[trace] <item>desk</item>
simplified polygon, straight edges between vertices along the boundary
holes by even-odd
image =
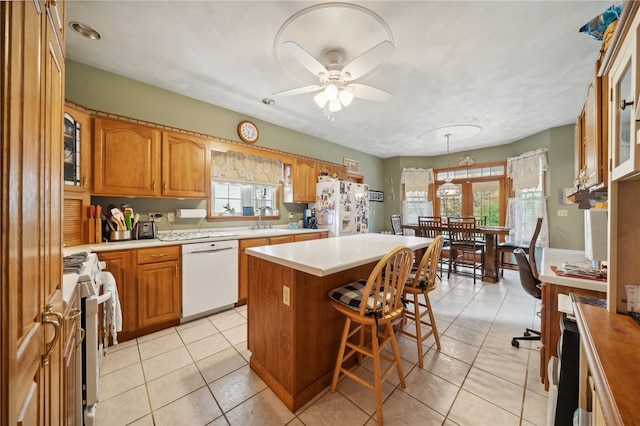
[[[630,316],[608,312],[606,308],[582,304],[577,301],[574,305],[581,343],[580,366],[580,385],[579,404],[581,408],[587,408],[587,375],[593,378],[593,387],[598,398],[592,398],[595,414],[592,425],[638,425],[640,418],[638,407],[638,395],[640,395],[640,382],[638,378],[637,367],[640,363],[640,327]]]
[[[300,408],[330,384],[335,365],[345,317],[332,307],[327,294],[329,290],[357,279],[367,278],[379,260],[395,247],[405,246],[417,251],[432,243],[430,238],[376,234],[359,234],[340,237],[251,248],[245,250],[249,257],[248,348],[251,352],[250,366],[286,405],[293,413]]]
[[[484,274],[482,280],[485,282],[495,283],[499,281],[498,252],[498,235],[508,235],[511,228],[503,226],[480,226],[476,228],[477,233],[485,234],[485,244]],[[418,236],[419,230],[419,225],[401,225],[401,229],[412,229]],[[446,230],[446,224],[443,224],[442,230]]]
[[[588,295],[606,299],[607,289],[607,283],[599,281],[555,275],[550,267],[561,265],[566,262],[571,263],[585,260],[584,252],[580,251],[550,248],[543,248],[542,253],[542,259],[539,278],[542,283],[541,318],[540,376],[542,382],[548,391],[549,383],[547,375],[547,366],[550,358],[557,355],[558,342],[561,334],[560,325],[561,313],[558,308],[558,294],[566,294],[573,293],[577,295]]]

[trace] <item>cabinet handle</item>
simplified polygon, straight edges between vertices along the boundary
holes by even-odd
[[[81,315],[81,310],[78,308],[73,308],[71,311],[72,314],[68,317],[67,316],[67,320],[72,320],[76,318]]]
[[[175,268],[175,276],[178,277],[178,267],[176,263]]]
[[[85,175],[83,175],[83,188],[85,188],[86,189],[88,181],[88,177]]]
[[[152,181],[152,192],[154,192],[155,194],[156,188],[155,181]]]
[[[167,190],[166,189],[166,181],[163,181],[162,191],[166,194]]]
[[[81,332],[80,333],[81,336],[76,345],[76,351],[79,351],[81,348],[82,342],[83,342],[86,335],[86,330],[81,327],[77,326],[76,329],[77,332]]]
[[[621,110],[625,110],[627,106],[630,106],[634,104],[634,101],[627,101],[624,99],[623,98],[620,102],[619,107]]]
[[[61,325],[64,318],[62,314],[58,312],[53,311],[53,305],[48,303],[45,307],[46,311],[42,313],[42,320],[43,324],[50,324],[54,326],[54,331],[55,331],[53,339],[45,344],[45,351],[42,355],[41,361],[41,365],[45,366],[49,365],[49,355],[53,350],[59,338]],[[55,316],[57,319],[49,319],[49,316]]]
[[[160,253],[162,254],[154,254],[149,257],[154,258],[165,257],[169,255],[165,253]]]

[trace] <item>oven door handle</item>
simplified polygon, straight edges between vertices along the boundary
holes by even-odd
[[[222,248],[213,249],[205,250],[193,251],[189,253],[186,254],[196,254],[209,253],[213,253],[222,251],[229,250],[233,249],[233,247],[226,247]]]

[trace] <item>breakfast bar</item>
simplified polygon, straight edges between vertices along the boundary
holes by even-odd
[[[278,396],[293,413],[330,384],[338,350],[344,319],[330,304],[327,294],[329,290],[357,279],[366,279],[378,261],[387,253],[396,247],[403,246],[416,250],[426,247],[432,242],[430,238],[376,234],[360,234],[348,236],[252,248],[245,250],[249,256],[248,322],[248,348],[251,352],[250,366]]]

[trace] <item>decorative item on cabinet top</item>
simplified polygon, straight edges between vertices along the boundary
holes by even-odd
[[[359,173],[359,161],[343,157],[343,163],[347,168],[348,172],[357,173]]]

